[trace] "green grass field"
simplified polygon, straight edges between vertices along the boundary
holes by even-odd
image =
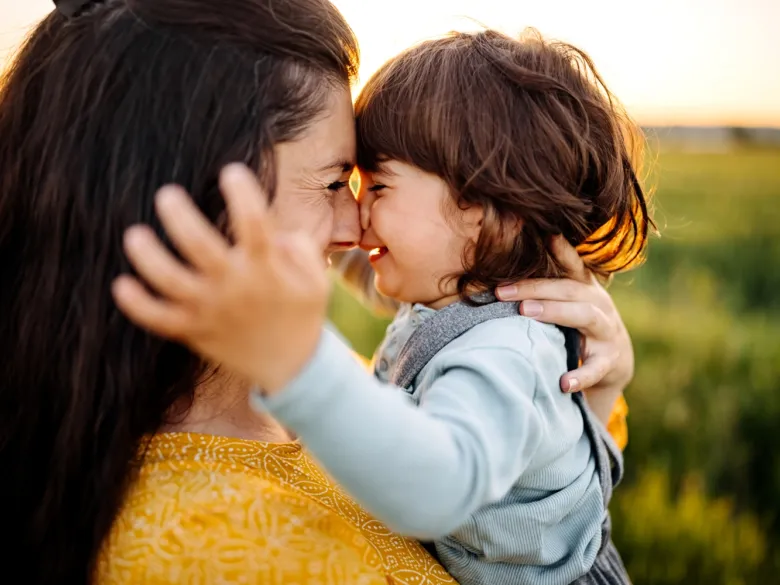
[[[646,266],[617,278],[611,289],[634,340],[637,359],[636,377],[626,393],[631,409],[626,481],[618,490],[612,507],[615,518],[615,537],[636,584],[741,585],[776,582],[780,564],[780,402],[780,150],[746,149],[725,153],[659,152],[648,159],[648,184],[654,187],[654,214],[661,235],[651,241]],[[386,321],[378,320],[338,288],[332,302],[331,317],[359,351],[369,356],[385,332]]]

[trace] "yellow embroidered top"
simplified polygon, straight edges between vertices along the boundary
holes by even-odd
[[[98,559],[96,581],[100,585],[238,584],[291,585],[439,585],[456,583],[418,542],[398,536],[372,518],[323,473],[297,442],[278,444],[187,433],[165,433],[153,437],[145,453],[142,465]],[[621,396],[607,426],[621,449],[627,444],[627,405]]]
[[[157,435],[151,440],[141,468],[98,560],[96,584],[105,585],[231,584],[250,583],[269,585],[439,585],[455,583],[446,572],[417,542],[397,536],[369,516],[319,469],[298,443],[275,444],[206,435],[171,433]],[[627,442],[626,404],[623,398],[618,400],[608,428],[622,449]]]
[[[96,581],[99,585],[261,583],[265,585],[434,585],[455,583],[442,567],[416,542],[396,535],[367,515],[355,502],[325,476],[298,443],[276,444],[196,434],[174,433],[153,437],[138,475],[98,559]]]

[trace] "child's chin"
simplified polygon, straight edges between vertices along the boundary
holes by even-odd
[[[398,300],[402,300],[398,298],[400,291],[398,286],[393,283],[391,278],[384,276],[378,271],[375,274],[375,280],[374,282],[376,290],[384,296]]]

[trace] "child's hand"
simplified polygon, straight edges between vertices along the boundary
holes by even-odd
[[[125,252],[139,275],[160,297],[153,296],[134,276],[122,275],[114,282],[113,293],[118,306],[132,321],[156,334],[182,342],[201,355],[246,377],[269,393],[279,390],[297,374],[315,351],[326,314],[329,286],[323,254],[308,237],[302,234],[281,234],[275,231],[268,215],[266,198],[251,171],[242,165],[228,165],[221,174],[220,186],[228,208],[233,245],[201,214],[185,191],[177,187],[164,187],[158,193],[156,201],[157,213],[171,241],[190,266],[178,260],[147,226],[134,226],[125,233]]]

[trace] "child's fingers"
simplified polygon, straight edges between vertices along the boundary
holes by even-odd
[[[196,274],[186,267],[164,246],[151,229],[146,226],[134,226],[125,231],[124,248],[128,259],[144,281],[159,293],[172,299],[190,301],[197,297],[201,289],[202,285]]]
[[[185,259],[201,271],[211,273],[218,273],[224,268],[229,250],[228,243],[215,227],[200,211],[186,192],[178,186],[166,186],[159,190],[156,197],[156,211],[168,236]]]
[[[327,281],[327,264],[322,251],[306,233],[300,232],[278,233],[274,239],[274,244],[280,252],[280,259],[286,266],[291,277],[300,279],[302,285],[307,286],[321,274],[324,281]]]
[[[191,321],[191,315],[182,308],[155,297],[134,278],[127,275],[122,275],[112,282],[112,293],[115,301],[120,310],[132,321],[137,325],[157,335],[171,339],[182,339],[188,331],[188,325]]]
[[[560,380],[560,386],[563,391],[568,392],[577,392],[591,388],[603,380],[606,374],[612,369],[617,358],[617,355],[612,358],[601,355],[587,358],[582,366],[563,375]]]
[[[220,174],[220,188],[227,205],[231,228],[236,242],[247,250],[251,255],[268,250],[271,231],[270,222],[267,212],[267,197],[260,186],[256,176],[243,164],[234,163],[226,166]]]
[[[570,278],[586,284],[590,282],[592,275],[577,252],[575,247],[566,241],[563,236],[559,235],[554,237],[551,244],[552,252],[565,270]]]

